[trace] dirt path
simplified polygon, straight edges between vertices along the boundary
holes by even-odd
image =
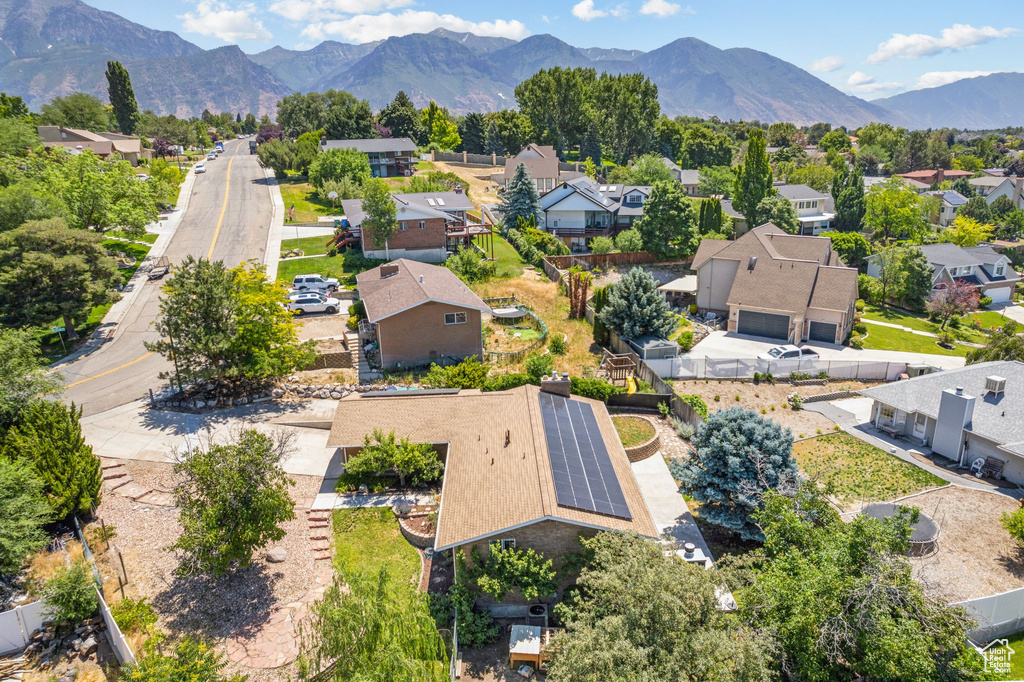
[[[497,203],[498,199],[496,191],[496,185],[489,179],[492,174],[504,172],[504,168],[500,166],[489,167],[485,166],[468,166],[457,164],[441,162],[433,162],[437,171],[454,173],[470,184],[470,197],[475,207],[479,210],[481,203]]]

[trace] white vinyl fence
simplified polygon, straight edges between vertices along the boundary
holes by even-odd
[[[0,656],[23,650],[28,644],[32,633],[42,625],[45,605],[41,600],[24,606],[19,606],[4,612],[0,612]]]
[[[104,599],[101,591],[97,587],[97,593],[99,600],[100,608],[100,612],[106,626],[106,635],[120,664],[135,664],[136,660],[132,651],[115,621],[109,608]]]
[[[1017,632],[1024,629],[1024,587],[1009,591],[971,600],[960,602],[955,605],[964,607],[971,616],[978,621],[976,628],[967,633],[974,642],[982,643]]]
[[[646,360],[647,364],[663,378],[690,379],[752,379],[755,373],[770,374],[777,378],[786,377],[794,373],[809,375],[812,379],[822,375],[832,379],[870,381],[892,381],[906,371],[907,363],[898,362],[844,361],[805,358],[786,360],[765,360],[754,358],[722,359],[685,357]]]

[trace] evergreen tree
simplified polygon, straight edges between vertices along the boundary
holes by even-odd
[[[866,201],[862,170],[858,164],[850,170],[844,163],[838,165],[831,190],[835,205],[834,225],[837,230],[845,232],[860,231],[866,210]]]
[[[458,131],[462,141],[456,151],[465,151],[471,154],[480,154],[484,153],[485,144],[484,117],[482,113],[469,113],[459,119],[458,124]]]
[[[107,61],[106,77],[108,82],[108,96],[121,134],[130,135],[134,134],[141,118],[128,72],[119,61]]]
[[[542,214],[539,195],[535,184],[526,169],[524,164],[518,164],[512,179],[504,191],[503,200],[499,208],[502,214],[502,220],[507,229],[511,227],[518,226],[521,219],[531,226],[536,225],[540,219]]]
[[[393,101],[383,108],[377,116],[377,122],[391,130],[392,136],[397,138],[402,137],[408,137],[420,144],[425,144],[429,131],[424,131],[423,127],[420,122],[420,114],[405,92],[400,90],[396,95]]]
[[[242,123],[242,117],[241,112],[240,112],[236,114],[236,123]]]
[[[602,163],[602,150],[598,128],[596,124],[592,123],[587,130],[587,132],[580,149],[580,160],[591,159],[596,166],[601,167]]]
[[[483,153],[488,154],[494,154],[500,156],[504,156],[506,152],[496,121],[492,118],[487,124],[485,129],[483,145]]]
[[[46,544],[47,536],[43,526],[51,520],[51,510],[46,498],[42,483],[27,460],[12,461],[0,456],[0,518],[4,519],[0,526],[0,576],[16,574],[27,556],[40,549]]]
[[[30,463],[42,484],[55,519],[62,519],[72,513],[88,513],[91,506],[98,504],[100,499],[101,471],[99,459],[85,442],[79,421],[82,409],[57,402],[38,400],[29,405],[17,423],[6,434],[0,455],[9,460],[24,460]]]
[[[766,148],[764,132],[756,128],[750,131],[745,162],[738,166],[733,187],[733,205],[739,212],[748,217],[748,223],[752,228],[758,226],[750,217],[756,220],[758,204],[766,197],[775,195],[776,191],[773,187],[773,174]]]
[[[658,290],[658,284],[651,274],[640,268],[634,267],[614,286],[607,303],[600,313],[601,320],[608,328],[626,340],[637,339],[647,335],[667,338],[676,329],[677,321],[663,295]]]

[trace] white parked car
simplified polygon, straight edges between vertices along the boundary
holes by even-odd
[[[207,160],[214,160],[217,158],[217,154],[212,152],[207,155]]]
[[[340,303],[338,299],[328,297],[322,294],[312,291],[308,291],[301,295],[291,299],[287,306],[289,310],[298,315],[321,312],[329,314],[333,314],[337,313],[340,307]]]
[[[205,173],[206,171],[205,163],[201,162],[195,165],[194,169],[195,173]]]
[[[339,285],[339,280],[335,278],[325,278],[318,274],[307,274],[296,276],[293,281],[292,288],[299,291],[310,290],[324,292],[336,291]]]
[[[818,351],[808,347],[800,348],[794,345],[787,345],[775,346],[765,353],[758,355],[758,359],[767,360],[784,360],[806,358],[818,359],[819,355]]]

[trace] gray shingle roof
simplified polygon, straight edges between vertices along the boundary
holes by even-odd
[[[980,256],[951,243],[940,243],[920,246],[919,248],[933,267],[974,265],[980,262]]]
[[[364,153],[399,152],[417,152],[417,144],[408,137],[402,138],[357,139],[339,140],[327,140],[324,149],[345,148],[352,148]]]
[[[825,199],[825,195],[804,184],[787,184],[775,186],[778,194],[790,200],[802,200]]]

